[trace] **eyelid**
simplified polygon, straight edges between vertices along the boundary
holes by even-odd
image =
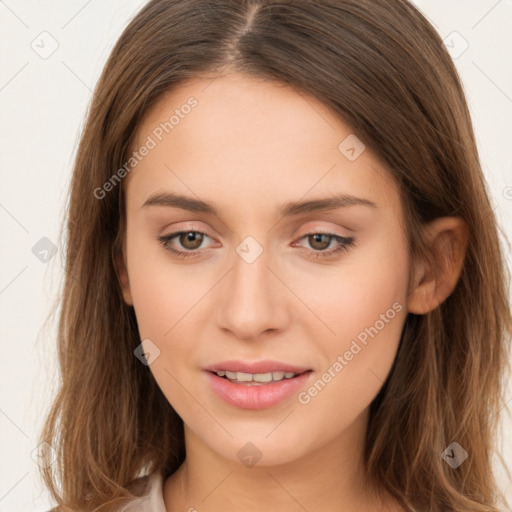
[[[188,231],[200,232],[206,234],[211,229],[208,227],[201,227],[204,226],[208,226],[208,224],[203,222],[197,221],[187,221],[183,222],[177,222],[166,224],[161,228],[159,230],[159,236],[166,236],[169,234],[175,234],[179,232]]]
[[[337,236],[348,237],[355,235],[356,231],[355,229],[351,229],[348,225],[340,224],[339,221],[328,219],[316,218],[305,222],[301,221],[298,229],[294,231],[294,237],[297,237],[313,233],[319,233],[332,234]]]
[[[315,234],[322,234],[334,236],[338,236],[344,238],[348,238],[352,237],[354,232],[346,228],[344,229],[349,233],[345,234],[339,231],[340,226],[334,227],[324,227],[312,226],[314,227],[301,228],[293,237],[294,239],[301,238],[308,235]]]

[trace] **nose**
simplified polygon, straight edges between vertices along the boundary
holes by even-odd
[[[258,339],[264,332],[279,331],[285,329],[289,319],[287,307],[286,288],[281,280],[276,275],[276,271],[272,269],[268,251],[264,250],[255,261],[249,262],[236,253],[233,260],[233,267],[224,280],[218,290],[218,322],[221,329],[230,331],[236,338],[246,340]]]

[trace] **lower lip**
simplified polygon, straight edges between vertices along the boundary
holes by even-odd
[[[247,385],[234,383],[211,372],[207,371],[209,382],[216,394],[222,399],[229,404],[240,408],[258,410],[269,408],[278,404],[287,399],[301,388],[310,379],[313,372],[308,371],[293,378],[259,385]]]

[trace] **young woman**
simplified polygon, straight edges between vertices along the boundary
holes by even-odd
[[[60,511],[334,511],[498,511],[503,500],[493,475],[492,459],[506,373],[511,323],[507,273],[460,80],[441,39],[422,15],[407,0],[236,0],[151,0],[121,35],[99,80],[76,157],[67,218],[66,278],[60,313],[59,356],[62,384],[41,436],[59,456],[42,474]]]

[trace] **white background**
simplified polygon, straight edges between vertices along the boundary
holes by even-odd
[[[0,134],[0,223],[2,247],[0,254],[0,278],[1,344],[3,355],[0,362],[0,511],[44,511],[51,507],[31,456],[56,383],[55,324],[43,330],[43,323],[57,295],[58,282],[62,277],[61,240],[59,236],[74,155],[91,93],[109,53],[128,21],[146,2],[139,0],[70,0],[66,1],[0,0],[0,109],[1,113]],[[460,52],[467,40],[468,49],[454,59],[463,81],[472,115],[482,161],[496,213],[507,237],[512,240],[512,161],[510,148],[512,143],[512,35],[512,0],[416,0],[416,4],[427,15],[442,37],[453,42],[455,51]],[[40,262],[31,249],[43,236],[57,245],[57,254],[47,263]],[[47,31],[58,43],[58,49],[45,60],[30,47],[37,44],[42,31]],[[506,415],[503,420],[504,436],[500,450],[510,460],[512,451],[511,420]],[[507,489],[508,499],[512,501],[512,489]],[[509,386],[508,400],[512,399],[512,386]],[[503,490],[512,484],[503,482]]]

